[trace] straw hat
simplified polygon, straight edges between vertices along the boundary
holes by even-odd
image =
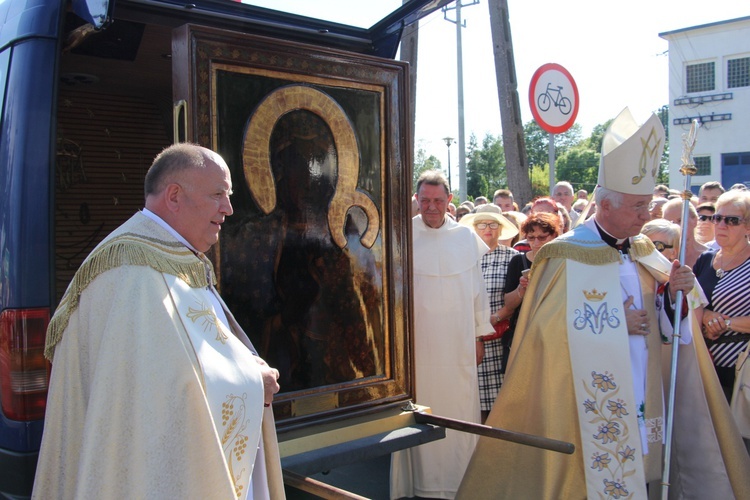
[[[518,229],[515,225],[502,215],[502,211],[500,207],[494,204],[488,203],[477,207],[475,212],[462,217],[459,224],[471,227],[473,228],[474,224],[480,222],[496,222],[500,224],[500,233],[498,237],[499,240],[505,240],[515,237],[518,233]]]
[[[627,107],[612,122],[603,139],[600,165],[599,169],[598,184],[612,191],[628,194],[641,195],[651,195],[655,186],[665,140],[665,131],[658,117],[654,113],[643,125],[638,125]]]

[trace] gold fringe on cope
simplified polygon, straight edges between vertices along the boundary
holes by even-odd
[[[619,262],[620,258],[617,250],[600,241],[576,239],[570,237],[554,240],[541,248],[535,258],[534,263],[540,262],[545,259],[559,258],[571,260],[590,265],[604,265],[615,262]],[[629,254],[632,259],[638,259],[649,255],[656,249],[648,237],[639,234],[632,239]]]
[[[613,248],[605,244],[594,244],[590,241],[585,241],[566,239],[564,240],[555,240],[543,246],[539,251],[534,260],[535,264],[546,259],[551,259],[555,258],[568,259],[590,265],[604,265],[620,261],[619,252]]]
[[[93,251],[80,267],[67,289],[48,327],[44,355],[52,362],[56,344],[60,341],[72,315],[77,310],[82,292],[100,275],[115,268],[123,266],[147,266],[159,272],[177,276],[192,288],[205,287],[209,285],[204,262],[199,259],[189,250],[181,244],[174,246],[169,242],[130,233],[126,233],[112,239]],[[212,285],[217,282],[211,267],[210,274]]]

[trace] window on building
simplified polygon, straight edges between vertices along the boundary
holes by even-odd
[[[707,63],[691,64],[686,67],[687,92],[690,93],[710,91],[715,90],[715,62],[709,62]]]
[[[731,59],[727,61],[727,84],[728,88],[746,87],[750,86],[750,57],[745,57],[741,58]]]
[[[695,175],[698,176],[706,176],[711,175],[711,156],[701,156],[699,157],[694,157],[694,160],[697,171]]]

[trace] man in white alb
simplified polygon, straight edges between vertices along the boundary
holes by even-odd
[[[490,319],[490,308],[479,260],[489,249],[474,231],[446,216],[446,206],[452,198],[445,177],[438,172],[428,171],[421,175],[417,185],[417,196],[420,206],[420,214],[412,219],[413,240],[414,365],[417,403],[431,408],[434,414],[475,423],[480,423],[480,408],[477,366],[485,351],[480,337],[494,332]],[[475,435],[447,429],[445,438],[393,454],[391,476],[391,498],[416,496],[430,498],[453,498],[476,443]]]

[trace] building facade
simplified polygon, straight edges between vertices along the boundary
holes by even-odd
[[[681,189],[685,186],[681,170],[682,137],[689,131],[692,120],[697,119],[701,124],[693,155],[698,172],[691,178],[692,190],[697,193],[699,186],[708,181],[720,181],[726,189],[737,183],[743,183],[750,188],[750,16],[659,33],[660,37],[668,41],[669,67],[669,127],[670,147],[669,170],[670,188]]]

